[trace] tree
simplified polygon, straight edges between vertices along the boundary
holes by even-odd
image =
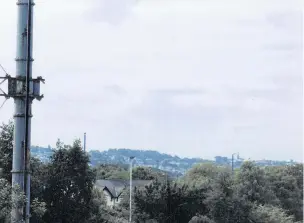
[[[33,198],[35,199],[31,200],[31,217],[30,222],[33,223],[40,223],[44,222],[43,217],[46,211],[46,203],[41,201],[37,198]]]
[[[154,180],[158,179],[160,181],[164,181],[169,178],[168,174],[162,171],[148,167],[136,167],[132,172],[133,179],[136,180]]]
[[[206,216],[202,216],[198,215],[199,216],[195,216],[188,222],[191,223],[215,223],[215,222]]]
[[[271,223],[293,223],[295,222],[293,218],[293,216],[288,216],[285,211],[281,208],[269,205],[258,205],[254,207],[251,212],[251,221],[257,223],[266,223],[264,222]]]
[[[31,171],[31,200],[37,199],[42,200],[44,195],[43,196],[44,192],[47,182],[49,176],[48,171],[48,165],[43,163],[39,160],[36,158],[31,157],[31,167],[30,165]]]
[[[207,193],[207,197],[205,201],[209,211],[208,215],[217,222],[226,223],[238,223],[247,222],[251,207],[249,202],[244,199],[235,191],[234,182],[230,172],[219,172],[211,184],[211,189]]]
[[[267,175],[267,179],[269,183],[272,190],[280,201],[281,206],[285,210],[288,215],[293,215],[297,221],[303,221],[303,164],[299,164],[292,166],[272,167],[268,167],[266,170]]]
[[[278,205],[279,202],[272,190],[266,176],[265,170],[260,167],[256,166],[253,162],[245,162],[241,167],[239,172],[237,176],[237,188],[239,196],[249,201],[249,202],[261,204],[263,205],[266,204]]]
[[[186,184],[188,185],[191,184],[197,187],[203,187],[210,184],[218,173],[218,172],[225,171],[226,171],[226,168],[224,167],[217,166],[213,164],[209,163],[202,163],[196,165],[187,172],[181,181]]]
[[[11,187],[9,183],[4,179],[0,179],[0,222],[5,222],[7,219],[10,213],[11,209]]]
[[[129,169],[128,166],[122,165],[106,164],[102,164],[95,168],[96,170],[96,179],[121,179],[128,180],[130,175]],[[132,176],[133,180],[152,180],[157,178],[160,179],[164,180],[166,178],[166,174],[158,170],[152,169],[153,168],[141,167],[135,167],[132,172]]]
[[[3,197],[3,194],[5,194],[4,189],[8,193],[12,193],[11,182],[12,178],[11,171],[12,167],[13,145],[13,138],[14,126],[12,120],[7,124],[2,124],[0,134],[0,166],[1,172],[0,176],[4,178],[6,183],[4,184],[2,179],[2,186],[4,187],[2,192],[2,198],[5,200]],[[46,181],[41,180],[47,177],[45,169],[43,164],[38,160],[34,158],[31,158],[31,213],[32,217],[31,218],[31,222],[42,222],[41,219],[42,216],[45,211],[45,204],[42,200],[42,191],[41,189]],[[15,198],[21,200],[22,194],[17,187],[12,190],[17,190],[15,193],[21,194]],[[12,205],[7,201],[11,201],[10,196],[6,201],[8,202],[5,206],[10,210]],[[2,213],[6,214],[6,211],[2,209]],[[38,187],[40,192],[38,194]],[[4,186],[7,184],[9,186]],[[20,203],[19,201],[16,203]]]
[[[151,169],[152,168],[142,167],[136,167],[132,172],[132,178],[135,180],[152,180],[156,178],[155,173],[154,175]]]
[[[106,205],[105,198],[103,193],[100,189],[96,188],[94,188],[92,192],[92,200],[90,206],[92,207],[91,210],[89,218],[84,221],[86,223],[109,223],[113,222],[122,223],[126,223],[128,222],[125,217],[125,210],[120,209],[115,207],[111,208],[106,207]]]
[[[9,121],[8,125],[3,123],[0,127],[0,162],[1,176],[9,182],[11,183],[12,179],[12,173],[11,175],[12,165],[13,145],[13,138],[14,126],[12,121]]]
[[[157,216],[162,217],[163,213],[164,210],[160,210],[164,208],[164,201],[161,195],[161,191],[163,187],[159,181],[155,180],[152,184],[145,186],[144,190],[139,189],[135,189],[134,196],[134,201],[136,205],[135,216],[136,214],[137,222],[144,222],[149,219],[153,219],[155,216],[157,221]]]
[[[12,188],[10,184],[7,180],[3,179],[0,178],[0,222],[8,222],[10,219],[10,215],[12,208],[12,207],[21,208],[25,203],[25,197],[23,193],[21,192],[20,188],[16,187]],[[14,192],[13,200],[12,198],[12,192]]]
[[[108,219],[106,215],[105,217],[104,209],[105,211],[106,205],[105,198],[103,193],[100,189],[96,188],[93,188],[92,193],[92,198],[90,206],[91,206],[90,216],[85,220],[85,223],[103,223],[107,222]]]
[[[90,206],[92,198],[92,192],[95,176],[94,172],[89,168],[89,158],[82,150],[81,145],[79,140],[76,140],[72,146],[68,146],[58,143],[59,149],[55,151],[55,152],[51,158],[51,163],[49,166],[49,175],[46,186],[45,193],[45,199],[47,206],[47,211],[44,219],[48,222],[84,222],[89,217],[91,208]]]
[[[44,198],[45,188],[47,184],[47,180],[49,176],[48,173],[48,165],[44,164],[39,160],[35,158],[31,157],[31,167],[30,165],[31,171],[31,223],[37,222],[38,223],[43,223],[43,217],[46,211],[46,204],[44,200]]]
[[[109,164],[102,164],[95,168],[96,170],[96,179],[100,180],[101,179],[129,179],[129,174],[128,169],[123,167],[119,165]]]
[[[134,198],[136,209],[135,213],[137,216],[137,222],[145,222],[148,220],[155,220],[160,223],[187,222],[194,216],[199,209],[203,209],[203,206],[201,206],[203,198],[200,193],[196,193],[190,190],[189,190],[188,186],[175,184],[171,185],[170,181],[167,181],[167,184],[163,184],[156,179],[153,183],[145,187],[145,189],[136,189]]]

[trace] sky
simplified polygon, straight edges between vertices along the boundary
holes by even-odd
[[[58,137],[67,144],[87,133],[87,148],[101,150],[112,148],[150,149],[185,157],[199,157],[212,160],[216,155],[229,156],[237,151],[243,158],[284,160],[291,159],[299,161],[303,159],[303,113],[302,49],[303,29],[301,1],[291,0],[116,0],[35,0],[34,17],[33,76],[43,76],[47,83],[40,88],[46,98],[33,102],[32,145],[55,146]],[[16,31],[17,6],[13,0],[1,0],[0,15],[0,63],[13,76],[15,71]],[[12,98],[0,110],[0,122],[7,122],[12,117],[14,107]],[[0,104],[5,99],[0,97]]]

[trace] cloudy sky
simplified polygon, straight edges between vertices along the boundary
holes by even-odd
[[[243,158],[262,159],[289,159],[302,160],[303,133],[302,126],[302,14],[300,1],[290,0],[123,0],[36,0],[34,26],[34,60],[33,76],[44,76],[47,84],[42,86],[45,97],[41,102],[35,101],[33,109],[32,144],[42,146],[55,145],[57,138],[69,143],[87,131],[89,148],[103,150],[109,148],[153,149],[162,152],[188,157],[212,158],[217,155],[228,155],[238,151]],[[16,3],[11,0],[0,0],[0,30],[0,62],[13,76],[15,71],[16,27]],[[13,115],[13,101],[9,100],[0,111],[0,122],[6,122]]]

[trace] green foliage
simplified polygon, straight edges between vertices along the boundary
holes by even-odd
[[[9,183],[4,179],[0,179],[0,222],[4,222],[8,217],[10,213],[11,209],[11,187]]]
[[[0,166],[1,172],[0,177],[4,178],[5,179],[9,182],[11,182],[12,178],[11,172],[12,168],[12,164],[13,144],[13,135],[14,127],[13,122],[10,121],[8,124],[2,124],[2,126],[0,126]]]
[[[92,165],[96,166],[100,164],[122,164],[129,165],[129,160],[125,157],[135,156],[137,161],[141,161],[139,162],[146,166],[152,165],[158,168],[160,165],[164,167],[169,167],[173,168],[177,171],[183,171],[189,169],[196,163],[203,162],[204,160],[195,158],[191,159],[187,158],[181,158],[176,156],[172,156],[167,154],[162,154],[156,151],[146,150],[142,150],[120,149],[110,149],[106,151],[89,151],[90,156]],[[181,163],[179,165],[173,164],[173,162]]]
[[[153,180],[152,184],[145,187],[135,189],[133,199],[133,218],[135,222],[164,223],[250,223],[291,223],[303,221],[303,165],[261,168],[251,162],[245,162],[232,178],[230,168],[222,167],[207,163],[197,164],[175,183],[172,182],[166,173],[152,168],[139,167],[133,168],[133,179]],[[110,208],[106,206],[105,198],[103,192],[93,186],[95,179],[129,179],[129,165],[101,165],[93,170],[89,167],[89,158],[81,149],[80,141],[78,140],[71,146],[66,145],[59,141],[49,164],[43,164],[39,160],[31,158],[31,223],[61,222],[108,223],[127,223],[129,215],[129,194],[128,190],[122,195],[126,197],[118,207]],[[13,123],[0,126],[0,222],[10,221],[10,213],[12,206],[22,207],[25,201],[25,197],[18,188],[11,188],[11,178],[13,139]],[[124,154],[131,151],[123,150]]]
[[[126,188],[121,195],[121,201],[119,205],[119,207],[126,209],[129,209],[130,193],[130,192],[129,188]],[[133,198],[132,201],[132,209],[134,212],[135,203]],[[134,191],[133,192],[134,194]]]
[[[91,209],[89,218],[85,220],[85,223],[109,223],[116,222],[121,223],[125,223],[129,222],[126,219],[128,218],[129,214],[128,210],[122,207],[115,207],[111,208],[106,206],[105,198],[103,192],[99,190],[101,189],[95,188],[94,188],[92,192],[92,196],[93,198],[91,204],[90,203]]]
[[[103,164],[95,168],[96,170],[96,179],[98,180],[105,179],[129,179],[129,175],[128,168],[120,165],[115,165],[111,164],[107,165]]]
[[[285,211],[281,208],[269,205],[264,205],[266,206],[260,205],[258,205],[253,208],[251,212],[251,220],[256,223],[266,223],[264,222],[271,223],[294,223],[294,220],[292,216],[288,216]]]
[[[16,185],[13,189],[10,184],[7,180],[3,179],[0,178],[0,222],[8,222],[10,218],[10,214],[12,207],[17,208],[22,208],[22,207],[25,203],[25,197],[21,190]]]
[[[36,198],[40,200],[43,199],[44,192],[49,176],[48,169],[48,165],[44,164],[39,160],[35,158],[31,157],[31,166],[30,164],[31,172],[31,200],[35,200]]]
[[[92,190],[92,201],[94,204],[94,205],[98,207],[106,204],[104,194],[101,190],[95,187]]]
[[[96,172],[96,178],[97,180],[104,179],[119,179],[128,180],[130,176],[129,167],[124,165],[117,165],[111,164],[105,165],[107,164],[102,164],[95,168]],[[134,167],[132,171],[132,178],[135,180],[153,180],[157,178],[164,181],[167,177],[167,174],[162,171],[150,168],[144,167]]]
[[[152,171],[151,168],[141,167],[136,167],[132,172],[132,178],[135,180],[153,180],[157,177],[156,176]]]
[[[203,187],[201,186],[206,185],[210,184],[215,177],[218,173],[219,172],[226,171],[226,168],[224,167],[218,166],[214,164],[208,163],[201,163],[194,166],[194,167],[187,172],[181,181],[186,184],[191,184],[197,187]]]
[[[135,167],[132,171],[132,178],[135,180],[154,180],[158,179],[158,180],[163,182],[167,179],[169,179],[169,177],[167,173],[163,171],[156,169],[155,169],[148,167]]]
[[[102,206],[95,206],[94,209],[95,209],[91,214],[88,219],[83,222],[88,223],[111,223],[115,222],[120,223],[128,223],[127,216],[126,218],[127,214],[126,215],[127,210],[122,209],[118,207],[109,208],[104,205],[100,205]]]
[[[159,183],[156,179],[151,185],[146,186],[144,190],[140,190],[136,189],[134,194],[134,198],[136,205],[136,209],[135,213],[137,214],[138,219],[139,219],[143,221],[148,219],[148,218],[152,219],[153,218],[159,214],[159,217],[162,217],[161,214],[164,210],[163,208],[164,204],[164,201],[161,192],[164,189],[160,182]],[[143,213],[147,213],[147,216],[143,215],[140,215]]]
[[[267,177],[264,169],[255,165],[253,162],[245,162],[241,167],[239,172],[237,176],[237,188],[239,196],[251,202],[255,202],[259,204],[269,204],[278,205],[279,202],[274,193],[271,189],[270,183],[267,181]]]
[[[183,222],[188,222],[193,216],[197,211],[196,207],[199,206],[203,209],[201,201],[204,198],[199,196],[199,193],[193,194],[186,185],[179,185],[175,184],[171,185],[169,180],[166,185],[161,183],[156,179],[151,185],[146,186],[144,190],[136,190],[134,196],[136,207],[137,221],[141,222],[153,219],[160,223]]]
[[[90,168],[88,164],[89,162],[89,158],[82,150],[80,142],[78,140],[74,142],[73,146],[63,146],[63,144],[59,142],[57,144],[59,148],[54,154],[51,159],[52,161],[48,168],[49,175],[46,186],[45,193],[45,201],[47,205],[47,211],[44,219],[48,222],[83,222],[89,216],[93,185],[95,177],[94,173]]]
[[[106,222],[104,218],[103,218],[104,216],[102,212],[106,204],[103,192],[99,189],[97,188],[93,188],[92,191],[92,198],[90,206],[91,206],[90,215],[85,221],[87,223],[91,223]]]
[[[281,206],[285,209],[287,214],[295,216],[296,221],[303,221],[303,167],[302,163],[297,165],[293,166],[274,167],[270,167],[266,169],[268,180],[270,183],[271,188],[274,192],[276,196],[280,201]]]
[[[195,216],[188,222],[191,223],[215,223],[215,222],[206,216],[202,216],[198,215],[199,216]]]
[[[143,190],[136,191],[135,196],[136,213],[138,222],[145,222],[150,219],[161,223],[170,222],[215,222],[219,223],[274,222],[294,222],[293,215],[296,216],[295,220],[301,220],[298,214],[303,211],[303,207],[300,203],[303,193],[298,190],[303,186],[303,182],[301,178],[303,171],[302,166],[291,166],[277,169],[280,171],[271,171],[257,166],[250,162],[246,162],[240,169],[234,179],[229,169],[208,164],[199,164],[194,167],[180,180],[180,184],[169,185],[165,185],[158,181],[155,181]],[[295,205],[291,206],[291,202],[295,202]],[[282,202],[282,209],[279,200]]]
[[[13,135],[14,127],[13,122],[10,121],[8,124],[2,124],[0,134],[0,160],[1,176],[7,181],[5,181],[7,185],[3,185],[3,178],[1,187],[2,189],[2,199],[5,193],[7,198],[5,203],[1,203],[8,209],[1,211],[2,215],[7,215],[7,211],[11,211],[11,194],[14,189],[16,195],[14,198],[19,205],[23,205],[22,200],[26,198],[22,198],[21,191],[17,188],[12,189],[10,184],[12,178],[11,173],[12,165],[13,143]],[[45,166],[38,160],[34,158],[31,158],[31,211],[32,215],[31,222],[42,222],[41,218],[45,210],[45,203],[37,200],[42,198],[42,189],[46,182],[45,179],[49,176],[45,173],[47,172]],[[3,192],[6,191],[6,193]]]
[[[226,223],[239,223],[246,222],[250,213],[250,203],[242,198],[236,193],[232,177],[230,172],[219,172],[211,184],[211,189],[206,193],[207,195],[205,202],[209,210],[208,215],[217,222]]]
[[[46,208],[46,203],[41,201],[40,202],[38,198],[35,198],[35,199],[31,201],[31,222],[35,222],[39,223],[43,222],[43,217],[47,209]]]

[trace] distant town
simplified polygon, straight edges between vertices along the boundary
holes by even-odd
[[[109,149],[105,151],[100,151],[94,150],[88,151],[90,158],[90,164],[93,166],[97,166],[101,164],[112,164],[125,165],[129,163],[129,156],[136,156],[135,166],[143,166],[148,167],[155,168],[173,173],[176,175],[182,175],[194,165],[198,163],[214,163],[218,165],[232,165],[232,157],[216,156],[214,160],[210,160],[197,158],[181,158],[177,156],[173,156],[155,151],[149,150],[116,149]],[[40,160],[45,163],[49,161],[54,151],[49,145],[47,148],[36,146],[32,146],[31,151],[32,156]],[[292,160],[286,161],[264,160],[250,160],[261,166],[274,166],[293,165],[297,163]],[[239,168],[245,160],[238,154],[234,156],[233,163],[235,168]]]

